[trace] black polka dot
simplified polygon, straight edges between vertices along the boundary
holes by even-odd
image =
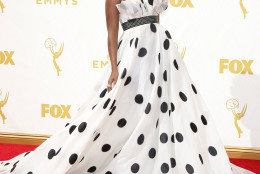
[[[75,163],[78,157],[79,156],[75,153],[71,155],[69,159],[69,163],[72,165]]]
[[[102,152],[106,152],[110,150],[111,146],[108,144],[104,144],[102,147]]]
[[[167,163],[163,163],[161,166],[161,172],[164,173],[168,173],[169,169],[169,165]]]
[[[74,130],[75,130],[76,126],[77,125],[72,125],[69,130],[70,135]]]
[[[155,78],[154,74],[151,72],[150,75],[150,80],[152,84],[154,84]]]
[[[117,64],[117,66],[120,64],[121,60],[119,60]]]
[[[199,154],[199,158],[202,164],[203,164],[203,160],[201,154]]]
[[[167,70],[165,70],[163,74],[163,77],[164,81],[167,81]]]
[[[135,97],[135,102],[139,104],[143,103],[143,96],[141,94],[137,94]]]
[[[148,114],[149,114],[149,113],[151,109],[151,103],[148,102],[148,103],[145,109],[145,113]]]
[[[147,50],[145,48],[141,48],[139,51],[138,55],[139,57],[143,57],[147,54]]]
[[[134,38],[133,37],[130,41],[130,48],[132,44]]]
[[[176,138],[178,142],[182,142],[183,141],[183,137],[181,133],[177,132],[176,134]]]
[[[155,24],[154,23],[150,23],[150,27],[151,31],[155,33],[157,31],[156,28]]]
[[[107,91],[107,88],[106,88],[101,92],[100,97],[101,98],[103,98],[105,95]]]
[[[70,123],[66,123],[65,127],[67,127],[69,124]]]
[[[28,155],[31,151],[27,152],[26,152],[24,156],[24,157]]]
[[[61,146],[58,151],[57,151],[55,155],[59,154],[60,150],[61,150]]]
[[[137,48],[138,42],[138,40],[140,39],[136,38],[135,43],[135,48]]]
[[[117,124],[119,128],[120,127],[121,128],[125,126],[127,122],[126,119],[123,118],[119,120]]]
[[[31,172],[26,173],[29,174],[33,174],[33,172],[29,171]]]
[[[166,113],[168,110],[168,104],[165,102],[162,103],[160,108],[163,113]]]
[[[161,143],[167,143],[168,139],[168,135],[166,133],[162,133],[160,136],[160,139]]]
[[[104,174],[112,174],[112,172],[108,171]]]
[[[123,79],[125,76],[127,72],[127,69],[125,67],[121,75],[121,79]]]
[[[109,116],[112,115],[116,108],[116,106],[114,106],[111,111],[110,110]]]
[[[129,76],[128,76],[124,84],[124,86],[128,85],[131,81],[131,77]]]
[[[154,0],[148,0],[148,3],[151,5],[153,5]]]
[[[156,154],[156,152],[155,148],[152,148],[150,149],[148,154],[150,158],[154,158]]]
[[[106,109],[111,99],[109,97],[104,104],[103,107],[103,109]]]
[[[170,158],[171,168],[174,168],[176,166],[176,162],[175,158]]]
[[[176,69],[178,70],[179,69],[178,64],[175,58],[173,62],[173,63]]]
[[[84,156],[83,156],[79,163],[84,159]]]
[[[122,42],[122,40],[121,40],[118,45],[118,50]]]
[[[140,146],[144,141],[144,135],[142,134],[138,137],[137,142]]]
[[[212,156],[216,156],[217,155],[217,151],[213,146],[209,146],[208,150],[209,152]]]
[[[48,159],[52,159],[55,155],[55,153],[56,153],[54,149],[51,149],[48,154]]]
[[[163,43],[165,51],[166,50],[170,47],[169,46],[170,43],[168,39],[165,39],[164,43]]]
[[[83,122],[79,125],[78,130],[79,132],[83,132],[86,128],[87,127],[87,123],[85,122]]]
[[[158,127],[159,119],[158,117],[156,124],[156,129]]]
[[[162,95],[162,90],[161,86],[158,86],[157,91],[157,92],[159,99]]]
[[[196,95],[197,93],[197,91],[194,85],[192,83],[191,85],[193,90]]]
[[[193,167],[189,164],[186,165],[186,170],[189,174],[193,174],[194,172],[194,171]]]
[[[139,168],[139,164],[135,163],[131,166],[131,169],[132,173],[137,173],[138,172],[140,167]]]
[[[160,52],[158,55],[158,61],[160,65]]]
[[[168,30],[166,30],[165,33],[168,38],[171,39],[171,36]]]
[[[186,96],[183,92],[179,92],[179,95],[182,100],[182,101],[186,102],[187,101],[187,97]]]
[[[92,173],[96,171],[96,167],[94,166],[93,166],[89,168],[88,171],[88,172]]]
[[[174,134],[172,134],[171,139],[172,142],[175,143]]]
[[[173,103],[171,101],[171,111],[173,112],[175,109],[175,107]]]
[[[191,121],[190,126],[191,128],[194,133],[196,133],[198,129],[197,128],[196,124],[192,122]]]
[[[114,98],[114,100],[111,106],[110,105],[110,110],[114,107],[116,100]]]
[[[95,137],[93,141],[95,141],[100,135],[100,133],[98,133]]]
[[[201,120],[204,125],[207,125],[207,121],[205,117],[203,116],[205,115],[201,115]]]
[[[11,168],[10,172],[13,172],[16,167],[16,166],[19,161],[18,161],[14,163],[12,169]]]
[[[118,155],[116,154],[118,153],[114,154],[114,158]]]
[[[92,108],[92,110],[95,108],[97,104],[95,104]]]

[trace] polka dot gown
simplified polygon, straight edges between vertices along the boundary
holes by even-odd
[[[95,97],[80,107],[73,120],[69,122],[58,132],[54,134],[34,150],[23,153],[9,160],[0,162],[0,174],[78,174],[88,174],[93,173],[102,174],[213,174],[252,173],[230,163],[224,147],[218,134],[211,115],[196,85],[190,77],[183,60],[169,31],[160,24],[152,23],[139,26],[126,30],[119,38],[117,51],[118,51],[117,63],[119,74],[118,81],[112,90],[108,93],[106,85],[112,69],[106,67],[102,84]],[[136,17],[160,13],[167,9],[168,0],[126,0],[117,5],[120,15],[120,22]]]

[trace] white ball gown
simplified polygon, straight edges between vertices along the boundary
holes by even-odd
[[[80,107],[74,119],[65,125],[63,129],[54,134],[33,151],[25,152],[9,160],[0,162],[0,174],[87,174],[91,173],[102,174],[168,174],[248,174],[253,173],[230,163],[226,152],[218,134],[211,115],[199,91],[189,75],[183,60],[179,53],[169,31],[158,23],[148,23],[126,29],[119,38],[117,59],[119,76],[116,84],[111,91],[107,92],[106,85],[111,72],[110,63],[103,74],[104,80],[92,99]],[[124,23],[130,19],[159,14],[166,10],[168,6],[168,0],[126,0],[116,5],[120,13],[120,24]]]

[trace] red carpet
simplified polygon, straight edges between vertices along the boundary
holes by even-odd
[[[0,143],[0,161],[7,160],[20,154],[24,152],[33,150],[37,147],[39,146],[35,145],[28,145],[12,144],[6,144]]]
[[[33,150],[37,147],[39,146],[35,145],[28,145],[10,144],[4,144],[0,143],[0,161],[7,160],[20,154],[24,152]],[[243,168],[247,169],[256,173],[256,174],[260,174],[260,160],[250,160],[238,159],[230,158],[230,161],[234,164]]]
[[[252,160],[238,159],[230,158],[230,162],[238,166],[249,170],[256,173],[256,174],[260,174],[260,160]]]

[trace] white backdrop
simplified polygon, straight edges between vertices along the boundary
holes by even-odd
[[[65,124],[75,117],[75,112],[82,103],[89,101],[104,79],[104,68],[110,68],[107,45],[107,33],[105,17],[105,1],[61,0],[0,0],[0,101],[4,101],[0,105],[0,131],[5,132],[41,134],[53,134],[63,128]],[[258,109],[260,105],[260,54],[259,50],[260,42],[260,0],[202,0],[198,1],[192,0],[169,0],[169,8],[160,17],[160,23],[170,31],[173,39],[178,45],[179,51],[182,55],[190,74],[198,89],[203,95],[213,116],[220,135],[225,145],[252,147],[260,147],[259,127],[260,121],[260,114]],[[120,36],[123,31],[120,26]]]

